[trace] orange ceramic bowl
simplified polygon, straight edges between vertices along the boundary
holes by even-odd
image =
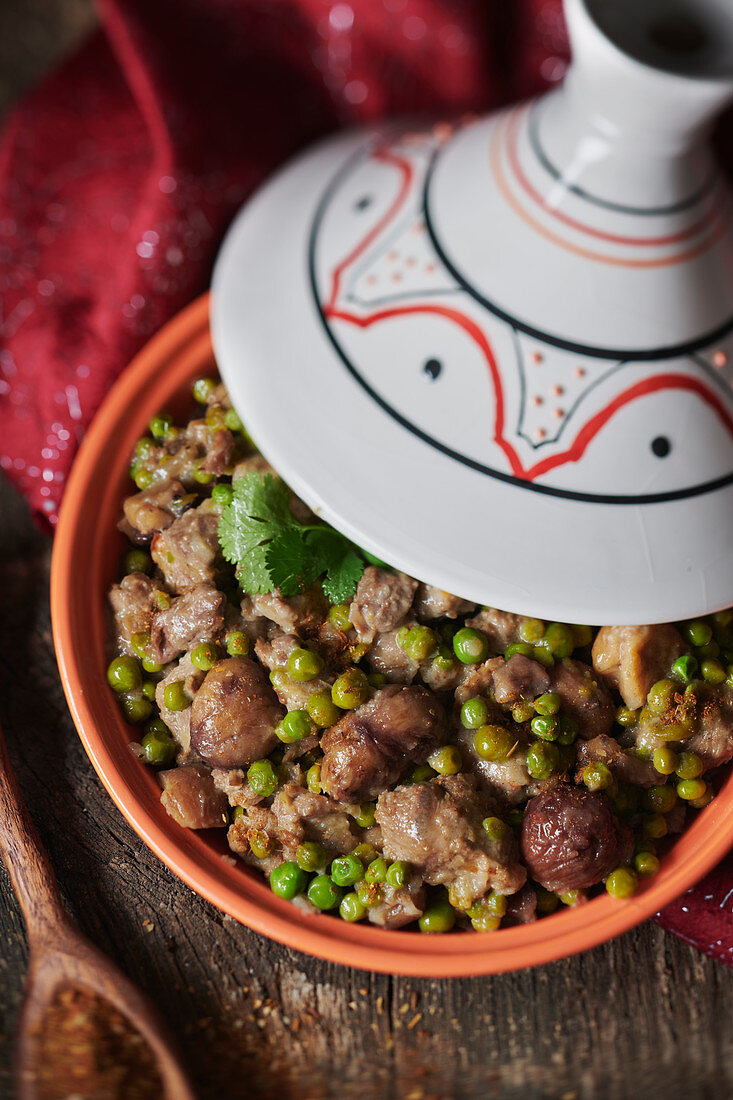
[[[430,977],[483,975],[541,964],[590,948],[618,935],[659,910],[712,868],[733,843],[733,776],[665,857],[658,875],[643,884],[635,898],[620,902],[604,894],[578,909],[567,909],[531,924],[490,933],[471,932],[429,936],[411,931],[389,931],[324,915],[308,915],[273,894],[262,877],[229,855],[222,829],[196,833],[179,827],[161,806],[155,774],[138,761],[128,747],[135,733],[123,720],[106,682],[105,592],[116,578],[123,541],[115,528],[123,498],[129,491],[128,458],[152,415],[162,408],[184,411],[190,402],[190,381],[215,370],[208,325],[207,298],[201,298],[168,324],[141,352],[113,388],[88,431],[69,480],[55,540],[51,584],[54,639],[67,700],[86,751],[113,800],[142,839],[191,888],[242,923],[293,948],[343,964],[395,974]]]

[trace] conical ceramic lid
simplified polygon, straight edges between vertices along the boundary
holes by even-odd
[[[602,0],[568,0],[575,59],[564,87],[547,97],[477,121],[344,134],[307,153],[278,174],[249,202],[229,231],[214,276],[213,329],[217,359],[236,406],[267,459],[315,511],[365,548],[406,572],[471,600],[549,619],[595,623],[656,622],[687,617],[733,604],[733,241],[728,190],[702,142],[711,118],[733,92],[733,10],[712,0],[694,5],[694,24],[668,19],[660,0],[637,0],[612,20]]]

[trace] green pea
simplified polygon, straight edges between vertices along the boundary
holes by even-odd
[[[682,779],[677,784],[677,793],[682,800],[689,801],[695,801],[702,798],[705,794],[707,790],[707,785],[705,781],[701,779]]]
[[[169,593],[159,589],[155,591],[154,596],[155,603],[158,610],[167,610],[172,605],[172,598]]]
[[[107,680],[110,687],[117,693],[124,693],[138,690],[142,682],[142,676],[139,664],[135,658],[127,656],[122,656],[113,659],[107,667]]]
[[[152,561],[149,554],[139,549],[134,549],[129,551],[124,555],[123,562],[123,571],[125,574],[136,573],[148,574],[152,568]]]
[[[560,902],[569,907],[575,907],[582,901],[585,896],[582,890],[578,889],[573,889],[557,896]]]
[[[328,875],[321,874],[314,877],[308,886],[307,895],[312,904],[322,911],[330,910],[339,906],[343,896],[343,892]]]
[[[143,670],[149,674],[153,674],[161,672],[163,667],[162,665],[151,658],[147,656],[143,656],[141,661]]]
[[[342,919],[349,922],[355,922],[363,920],[367,912],[367,908],[360,900],[357,894],[352,892],[345,895],[341,900],[339,907],[339,914]]]
[[[640,852],[635,855],[634,862],[635,869],[638,875],[643,878],[650,877],[656,873],[660,866],[660,862],[657,856],[649,852]]]
[[[489,646],[487,636],[480,631],[472,628],[463,627],[453,636],[453,651],[458,660],[465,664],[474,664],[484,661],[487,655]]]
[[[658,785],[647,789],[644,793],[642,800],[644,808],[651,813],[660,813],[664,814],[669,813],[674,806],[677,800],[677,794],[674,788],[669,785]]]
[[[613,784],[613,776],[609,768],[603,762],[593,762],[585,766],[582,771],[582,778],[583,782],[588,789],[592,791],[599,791],[607,789]]]
[[[287,861],[272,870],[269,877],[270,887],[273,893],[282,898],[290,900],[303,893],[307,884],[307,876],[295,861]]]
[[[623,727],[628,728],[632,727],[637,724],[639,717],[639,711],[630,709],[625,706],[620,706],[616,712],[616,722]]]
[[[379,857],[371,862],[364,873],[365,880],[370,883],[384,883],[387,877],[388,865],[384,857]]]
[[[536,736],[544,740],[549,741],[554,741],[557,733],[557,721],[553,716],[540,714],[534,717],[530,723],[532,731]]]
[[[447,900],[436,900],[429,904],[418,921],[418,925],[421,932],[429,934],[449,932],[455,924],[455,912]]]
[[[527,769],[531,777],[540,780],[547,779],[556,769],[560,761],[559,749],[554,744],[541,741],[537,741],[532,743],[527,751]]]
[[[499,842],[503,841],[509,834],[510,828],[506,823],[496,816],[492,816],[485,818],[482,822],[482,827],[492,841]]]
[[[338,677],[331,689],[331,697],[334,704],[342,709],[347,710],[355,709],[365,702],[369,693],[369,686],[366,676],[360,669],[352,668]]]
[[[330,869],[331,878],[338,887],[345,887],[353,885],[361,880],[364,876],[364,866],[358,857],[352,853],[333,860]]]
[[[137,442],[134,449],[134,457],[140,461],[144,461],[151,457],[156,448],[155,442],[149,437],[143,436]]]
[[[227,429],[232,432],[237,433],[242,431],[244,426],[237,412],[232,407],[226,411],[224,418],[224,422]]]
[[[714,796],[714,791],[710,785],[706,785],[706,789],[703,795],[699,798],[690,800],[689,805],[695,809],[701,809],[708,805],[712,800]]]
[[[528,658],[534,658],[535,654],[535,647],[529,643],[523,642],[510,643],[505,649],[504,654],[504,658],[507,662],[515,655],[519,654]]]
[[[696,654],[699,658],[718,657],[720,654],[720,645],[714,640],[706,644],[696,648]]]
[[[667,775],[671,774],[676,770],[678,762],[678,754],[672,749],[665,745],[654,750],[652,757],[653,765],[656,771],[663,775]]]
[[[593,631],[591,627],[586,625],[574,624],[571,629],[573,630],[575,648],[582,648],[590,646],[593,641]]]
[[[343,632],[347,632],[352,625],[349,616],[350,612],[349,605],[345,604],[338,604],[331,607],[329,612],[328,619],[331,624],[339,630]]]
[[[128,723],[133,724],[137,724],[147,720],[151,716],[153,708],[151,702],[142,696],[133,695],[124,695],[119,698],[120,706]]]
[[[534,701],[534,708],[539,715],[553,716],[558,714],[561,704],[561,697],[556,693],[550,692],[539,696]]]
[[[191,701],[186,694],[183,681],[179,680],[167,684],[164,689],[164,705],[166,709],[173,711],[181,711],[186,709],[191,706]]]
[[[212,405],[207,410],[205,416],[205,421],[208,428],[214,432],[224,430],[225,426],[225,411],[220,405]]]
[[[393,863],[388,867],[386,874],[386,883],[396,889],[399,889],[405,886],[410,875],[410,864],[405,861],[400,860]]]
[[[533,703],[523,700],[519,700],[512,705],[511,710],[513,720],[517,723],[521,724],[529,721],[535,714]]]
[[[665,817],[659,813],[652,813],[645,815],[642,821],[642,828],[644,836],[653,839],[659,839],[667,834],[668,828]]]
[[[173,423],[171,415],[167,413],[160,413],[152,418],[149,425],[150,434],[156,439],[164,439]]]
[[[141,691],[144,698],[151,702],[155,702],[156,696],[156,683],[150,680],[144,680],[142,684]]]
[[[463,726],[468,729],[476,729],[487,723],[489,713],[489,709],[485,700],[479,697],[474,697],[465,701],[462,706],[460,712],[460,719]]]
[[[699,647],[707,645],[712,640],[712,629],[708,624],[700,620],[687,622],[683,628],[683,633],[692,646]]]
[[[298,845],[296,852],[296,861],[301,869],[306,872],[314,872],[325,865],[327,857],[325,852],[322,846],[315,842],[305,842]]]
[[[321,782],[321,764],[315,763],[306,771],[306,785],[309,791],[316,794],[320,794],[322,789]]]
[[[523,821],[524,810],[521,808],[515,808],[506,811],[506,817],[511,827],[516,830],[521,829]]]
[[[542,637],[545,630],[545,624],[539,619],[530,618],[521,622],[519,626],[519,634],[521,641],[529,643],[537,643]]]
[[[132,635],[130,641],[130,645],[137,657],[141,659],[144,657],[150,642],[150,632],[137,632]]]
[[[561,715],[558,719],[556,740],[558,744],[565,747],[574,744],[578,735],[578,730],[576,722],[572,717],[565,715]]]
[[[424,782],[435,778],[436,773],[432,767],[428,764],[423,764],[415,767],[409,775],[405,782],[409,784],[415,784]]]
[[[269,678],[272,685],[276,691],[286,687],[289,681],[289,677],[286,668],[273,668],[269,674]]]
[[[448,745],[435,750],[428,758],[428,763],[438,774],[449,775],[454,775],[461,771],[462,767],[462,759],[460,749],[454,745]]]
[[[141,741],[143,753],[143,758],[148,765],[159,767],[169,767],[175,760],[177,748],[176,743],[163,723],[159,721],[150,722]]]
[[[650,689],[647,696],[647,706],[654,712],[661,713],[668,709],[675,693],[676,687],[673,681],[669,679],[664,679],[655,683]]]
[[[543,637],[535,646],[531,654],[531,658],[540,663],[546,668],[553,668],[555,661],[555,656]]]
[[[438,640],[433,630],[426,626],[419,625],[410,629],[402,647],[407,655],[413,660],[419,662],[434,656],[438,653]]]
[[[672,673],[685,683],[689,683],[694,677],[698,669],[698,662],[695,656],[691,654],[686,654],[676,659],[672,666]]]
[[[226,635],[226,648],[229,656],[246,656],[250,650],[250,639],[243,631],[232,631]]]
[[[133,466],[130,470],[130,475],[137,488],[141,491],[148,489],[153,484],[153,473],[144,467],[138,466]]]
[[[724,682],[727,674],[722,664],[716,658],[708,658],[702,661],[700,669],[703,679],[707,682],[713,684],[720,684]]]
[[[377,672],[371,672],[367,674],[367,679],[370,686],[375,687],[380,687],[387,683],[387,679],[384,674]]]
[[[194,382],[192,388],[193,397],[198,403],[205,404],[216,386],[216,381],[210,377],[201,377]]]
[[[276,727],[275,732],[278,738],[286,744],[294,743],[303,739],[313,733],[313,724],[306,710],[292,710],[286,714]]]
[[[205,642],[198,645],[191,653],[191,661],[197,668],[203,671],[207,671],[211,670],[220,658],[219,648],[214,644],[209,642]]]
[[[620,867],[613,871],[609,875],[606,880],[606,890],[611,896],[620,899],[630,898],[635,892],[638,884],[638,878],[635,872],[627,867]]]
[[[274,767],[268,759],[260,759],[252,763],[247,770],[247,779],[250,787],[255,794],[265,797],[269,797],[277,790],[279,783]]]
[[[697,779],[702,775],[704,768],[703,762],[698,754],[691,752],[682,752],[679,756],[675,769],[677,775],[680,779],[689,780]]]
[[[476,752],[482,759],[491,761],[505,759],[515,742],[511,735],[501,726],[490,724],[481,727],[474,736],[474,747]]]
[[[374,846],[366,842],[362,842],[353,849],[352,854],[356,857],[361,860],[362,864],[367,865],[377,858],[378,854]]]
[[[478,932],[492,932],[498,930],[501,925],[501,917],[495,916],[486,910],[476,910],[476,915],[470,917],[473,929]],[[469,911],[469,915],[474,911],[475,907]]]
[[[311,694],[306,703],[306,709],[313,722],[320,728],[326,728],[336,723],[342,716],[342,712],[333,702],[329,691],[319,691]]]
[[[203,485],[208,484],[215,479],[215,475],[207,470],[203,467],[203,460],[199,460],[194,464],[193,471],[193,477],[196,482]]]
[[[214,504],[222,508],[227,507],[232,501],[234,493],[232,485],[225,483],[218,483],[212,488],[211,498]]]
[[[534,884],[534,888],[537,900],[537,912],[545,915],[553,912],[557,909],[560,902],[559,898],[557,894],[546,889],[538,884]]]
[[[508,906],[508,900],[506,896],[498,894],[492,890],[483,899],[483,906],[486,912],[493,916],[502,917],[506,914]]]
[[[371,802],[366,802],[361,804],[357,812],[351,813],[355,821],[361,828],[369,828],[375,824],[375,803]]]
[[[323,669],[324,661],[320,655],[310,650],[303,648],[296,648],[289,655],[287,661],[287,671],[292,680],[299,682],[307,682],[316,678]]]
[[[547,647],[554,656],[559,659],[565,658],[571,655],[575,646],[575,641],[572,628],[563,623],[552,623],[547,628],[544,635],[543,640]]]
[[[655,728],[655,735],[660,739],[667,742],[678,742],[687,739],[690,735],[690,729],[684,724],[680,722],[668,722]],[[640,750],[637,749],[637,755],[641,755]]]

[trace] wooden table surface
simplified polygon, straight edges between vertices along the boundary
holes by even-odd
[[[48,598],[50,543],[33,528],[16,494],[0,481],[0,716],[22,789],[55,866],[68,906],[86,934],[152,996],[181,1038],[201,1098],[406,1098],[650,1098],[727,1097],[733,1095],[733,971],[714,963],[650,923],[584,955],[530,971],[483,979],[436,981],[391,978],[327,964],[274,944],[224,916],[178,881],[139,840],[105,793],[82,749],[65,704],[53,653]],[[93,22],[88,0],[0,0],[0,111]],[[0,1098],[12,1096],[9,1071],[14,1023],[22,994],[27,952],[23,924],[5,874],[0,876]]]

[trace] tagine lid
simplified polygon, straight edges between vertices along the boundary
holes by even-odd
[[[412,127],[398,124],[339,136],[305,153],[269,181],[246,205],[227,235],[213,276],[212,327],[217,360],[236,407],[268,461],[316,512],[363,547],[407,573],[471,600],[549,619],[593,623],[655,622],[681,619],[733,604],[733,240],[729,191],[702,141],[710,120],[733,94],[733,21],[712,0],[695,6],[695,23],[680,46],[680,25],[663,20],[659,2],[642,0],[618,23],[605,24],[601,0],[570,0],[566,6],[575,57],[562,90],[484,119]]]

